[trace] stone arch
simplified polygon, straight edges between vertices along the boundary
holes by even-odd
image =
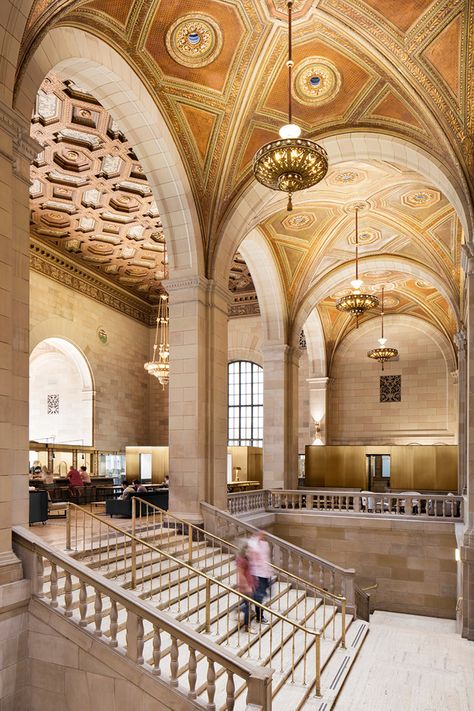
[[[146,174],[156,200],[168,245],[170,272],[171,277],[204,274],[204,260],[198,220],[190,185],[176,146],[169,130],[155,102],[143,83],[123,58],[111,47],[99,38],[77,28],[60,27],[52,29],[45,37],[35,51],[17,88],[15,108],[29,119],[37,91],[46,74],[52,70],[61,72],[88,89],[96,97],[119,124],[131,142]]]
[[[95,390],[92,370],[89,362],[80,348],[73,341],[60,337],[49,337],[38,341],[30,353],[30,438],[41,441],[53,435],[55,443],[80,443],[90,446],[94,444],[94,402]],[[49,389],[54,389],[58,400],[57,404],[61,419],[55,419],[55,413],[50,413]]]
[[[347,161],[386,161],[417,172],[442,192],[454,207],[461,223],[466,239],[470,239],[474,231],[474,212],[468,189],[460,171],[455,175],[442,163],[415,144],[389,135],[367,131],[349,132],[342,134],[336,134],[320,140],[328,153],[329,163],[331,167]],[[252,179],[231,208],[224,223],[218,244],[212,257],[212,268],[215,273],[228,273],[234,253],[245,235],[270,215],[285,208],[287,199],[283,193],[271,191]],[[300,205],[314,201],[318,193],[318,184],[314,187],[294,196],[294,205]]]
[[[258,229],[254,229],[247,235],[238,248],[249,268],[256,290],[261,314],[265,344],[286,343],[287,329],[287,309],[283,286],[280,273],[270,246],[264,236]]]
[[[366,268],[390,269],[403,271],[417,278],[431,283],[445,298],[453,310],[455,317],[459,320],[459,308],[457,304],[445,283],[433,270],[412,260],[396,255],[371,255],[362,258],[359,263]],[[342,282],[352,278],[354,267],[351,261],[340,266],[330,272],[313,286],[306,294],[299,307],[294,319],[291,338],[292,343],[296,345],[300,332],[308,318],[319,302],[323,299]]]

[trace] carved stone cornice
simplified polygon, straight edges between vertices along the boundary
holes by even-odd
[[[156,309],[102,279],[101,277],[80,267],[76,263],[50,248],[33,240],[30,240],[30,269],[49,278],[74,291],[82,294],[98,302],[148,326],[154,326],[156,322]]]
[[[229,318],[237,318],[253,316],[260,316],[260,311],[258,303],[256,300],[246,301],[238,299],[239,300],[234,300],[234,302],[230,304],[228,314]]]

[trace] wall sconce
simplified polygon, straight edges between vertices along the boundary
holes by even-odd
[[[321,445],[323,444],[321,438],[321,431],[320,422],[318,421],[313,420],[314,435],[312,444],[315,445]]]

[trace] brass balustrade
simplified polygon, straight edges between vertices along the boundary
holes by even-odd
[[[262,660],[262,651],[269,639],[270,645],[263,662],[270,665],[280,655],[280,671],[283,672],[284,650],[291,646],[291,675],[293,681],[297,664],[303,662],[303,685],[307,683],[307,657],[314,651],[314,687],[316,696],[321,696],[321,638],[331,626],[334,641],[338,603],[341,610],[341,646],[345,648],[346,602],[343,597],[333,594],[281,569],[278,573],[298,583],[277,594],[278,610],[273,609],[236,590],[222,580],[232,575],[230,558],[223,562],[223,552],[219,551],[221,559],[216,562],[216,550],[213,546],[211,562],[206,551],[204,556],[211,568],[220,567],[218,578],[197,567],[198,561],[194,555],[193,538],[203,534],[202,530],[134,496],[132,506],[133,515],[131,533],[73,504],[69,505],[66,530],[67,549],[74,548],[77,555],[90,556],[92,565],[106,563],[109,574],[111,567],[117,581],[135,588],[141,583],[142,595],[154,596],[153,581],[159,577],[160,600],[167,592],[167,600],[160,603],[160,609],[177,608],[178,619],[196,623],[198,631],[210,632],[213,624],[222,644],[230,645],[230,640],[236,636],[236,647],[241,647],[242,625],[238,611],[241,601],[260,609],[257,636],[253,638],[250,624],[244,635],[247,657],[254,646],[258,648],[258,658]],[[302,624],[281,613],[281,600],[286,593],[286,607],[302,615]],[[307,588],[318,592],[323,601],[318,607],[315,596],[312,610],[307,608]],[[160,537],[159,546],[139,537],[137,533],[144,531]],[[136,512],[138,506],[153,510],[154,514],[142,516],[139,527]],[[182,535],[169,525],[170,519],[182,526],[188,526],[188,535]],[[261,618],[266,614],[269,620],[268,638],[264,638]],[[230,619],[230,612],[237,610],[237,622],[233,629]],[[225,631],[222,637],[219,626],[224,616]],[[272,642],[276,634],[279,638],[275,651]],[[203,625],[200,618],[201,607],[205,612]],[[185,612],[180,611],[183,598],[186,603]],[[294,591],[294,600],[290,603],[290,588]],[[221,539],[223,546],[236,547]],[[168,552],[174,545],[176,554]],[[161,525],[156,524],[157,511]],[[150,585],[145,593],[145,582]],[[193,566],[183,558],[191,559]],[[327,605],[328,598],[333,604]]]

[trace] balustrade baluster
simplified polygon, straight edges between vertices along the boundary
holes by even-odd
[[[235,688],[234,675],[229,669],[227,672],[226,697],[226,707],[227,711],[233,711],[235,702]]]
[[[335,591],[335,574],[334,570],[331,570],[330,581],[330,592],[334,593]]]
[[[117,603],[115,599],[111,599],[110,624],[110,644],[113,648],[118,646],[117,636],[118,628],[118,612]]]
[[[36,559],[36,589],[35,594],[39,597],[44,597],[44,560],[42,554],[37,554]]]
[[[65,579],[64,593],[65,607],[65,617],[71,617],[73,613],[72,608],[72,585],[71,574],[68,572],[66,572]]]
[[[102,631],[101,633],[102,619],[102,595],[99,590],[95,590],[94,613],[94,617],[95,627],[94,634],[101,637]]]
[[[179,655],[177,638],[174,636],[171,637],[172,643],[171,641],[170,663],[171,679],[170,684],[175,687],[178,686],[177,673],[178,675],[178,657]]]
[[[208,659],[207,685],[207,690],[208,702],[206,707],[208,711],[215,711],[214,696],[215,698],[215,681],[216,675],[214,662],[210,659]]]
[[[194,648],[190,646],[189,651],[188,667],[189,671],[188,676],[189,687],[188,696],[193,699],[196,698],[196,690],[197,670],[196,652]]]
[[[79,599],[79,606],[80,618],[79,625],[84,628],[87,624],[86,618],[87,612],[87,590],[85,582],[81,580],[80,584]]]
[[[50,598],[51,596],[50,605],[54,608],[58,606],[57,596],[58,588],[58,584],[57,567],[55,563],[51,563],[50,584]]]
[[[157,675],[161,674],[160,666],[161,658],[161,634],[160,630],[158,626],[154,625],[153,630],[154,630],[153,639],[153,674]]]
[[[143,664],[144,660],[143,654],[144,644],[144,625],[143,618],[139,617],[137,619],[137,664]]]

